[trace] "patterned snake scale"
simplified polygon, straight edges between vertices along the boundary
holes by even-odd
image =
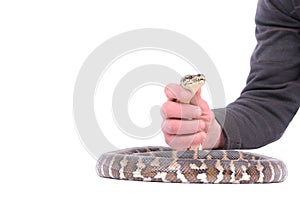
[[[283,162],[277,159],[272,158],[256,154],[232,150],[201,150],[197,152],[193,150],[181,151],[176,151],[166,147],[138,147],[110,152],[102,154],[97,163],[96,169],[99,176],[108,178],[141,181],[165,182],[186,183],[264,183],[281,182],[285,180],[287,176],[287,169]]]
[[[97,173],[101,177],[116,179],[139,181],[187,183],[270,183],[283,182],[287,176],[287,169],[285,165],[281,160],[257,154],[233,150],[200,150],[202,146],[193,146],[184,151],[176,151],[166,147],[154,146],[152,147],[137,147],[109,152],[102,154],[98,160],[96,167]],[[205,76],[202,74],[184,76],[181,81],[181,86],[195,94],[198,89],[205,83]],[[188,102],[180,102],[183,103],[190,103]]]

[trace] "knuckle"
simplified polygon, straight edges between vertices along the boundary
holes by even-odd
[[[203,143],[204,138],[203,135],[205,133],[201,132],[197,132],[199,133],[196,133],[194,138],[192,142],[192,145],[198,145],[202,143]]]
[[[204,124],[203,120],[198,120],[196,125],[195,126],[195,132],[203,131],[205,127],[205,122]]]
[[[165,112],[167,112],[170,106],[169,104],[170,104],[168,100],[167,102],[163,103],[162,108]]]
[[[162,125],[161,123],[161,128],[164,134],[165,133],[166,135],[167,132],[165,128],[167,122],[165,121],[167,120],[163,120]]]
[[[165,103],[161,106],[160,111],[160,113],[163,118],[163,119],[167,118],[168,115],[167,114]]]
[[[174,88],[176,88],[175,84],[169,84],[165,87],[165,91],[164,89],[166,95],[168,98],[172,98],[176,97],[176,89]]]
[[[165,133],[172,134],[176,134],[178,131],[178,122],[175,120],[164,120],[162,124],[162,128],[161,126],[163,132]]]
[[[164,120],[164,122],[162,124],[162,131],[165,133],[170,133],[169,128],[170,127],[169,122],[168,120]]]
[[[172,139],[172,136],[168,134],[164,134],[165,142],[170,146],[172,145],[172,141],[171,143]]]
[[[171,120],[167,122],[169,123],[166,124],[166,128],[169,133],[173,133],[173,134],[177,132],[178,129],[177,124],[175,121]]]
[[[163,104],[161,108],[161,112],[162,116],[164,116],[166,118],[170,116],[170,112],[172,109],[172,103],[171,105],[170,101],[168,101],[164,103]]]

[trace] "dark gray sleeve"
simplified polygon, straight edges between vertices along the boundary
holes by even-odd
[[[257,45],[251,58],[251,69],[247,80],[247,84],[240,96],[236,101],[230,104],[225,108],[217,109],[213,110],[217,120],[221,125],[226,138],[225,149],[250,148],[257,148],[275,141],[279,139],[298,110],[300,103],[300,0],[259,0],[255,19],[256,25],[256,31]]]

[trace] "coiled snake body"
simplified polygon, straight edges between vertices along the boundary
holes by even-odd
[[[287,176],[287,170],[285,165],[281,160],[257,154],[233,150],[201,150],[197,147],[192,147],[185,151],[176,151],[166,147],[154,146],[152,147],[138,147],[114,151],[102,154],[97,162],[96,170],[99,176],[108,178],[128,180],[141,181],[166,182],[189,183],[266,183],[281,182],[285,180]],[[181,85],[185,88],[190,90],[194,94],[204,84],[205,78],[202,74],[185,76],[181,81]],[[190,102],[181,102],[185,104]]]

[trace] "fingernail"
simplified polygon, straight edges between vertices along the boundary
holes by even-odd
[[[201,119],[199,123],[201,124],[199,124],[200,128],[202,131],[206,131],[206,123],[202,120]]]
[[[194,109],[194,115],[199,116],[200,118],[201,113],[201,109],[198,107]]]

